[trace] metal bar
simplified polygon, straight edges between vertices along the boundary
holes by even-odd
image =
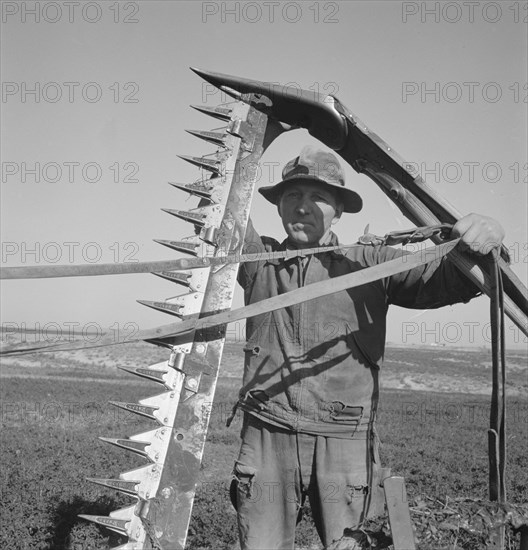
[[[93,276],[150,273],[165,271],[175,271],[208,267],[226,264],[252,262],[268,259],[289,258],[297,256],[305,256],[340,249],[349,248],[356,245],[341,245],[337,246],[322,247],[299,250],[289,250],[267,253],[245,254],[224,254],[220,251],[219,255],[191,258],[182,258],[174,260],[163,260],[122,264],[55,265],[49,266],[29,266],[3,267],[0,271],[0,279],[6,280],[13,279],[55,278],[64,277]],[[179,244],[175,241],[155,241],[168,246],[172,243]]]
[[[208,332],[222,325],[291,306],[299,303],[372,282],[399,273],[407,271],[415,267],[429,263],[454,251],[458,239],[435,246],[429,247],[419,252],[400,257],[357,271],[308,285],[280,295],[276,296],[233,310],[226,308],[222,312],[209,315],[200,318],[192,317],[183,321],[140,331],[131,338],[120,337],[105,333],[97,344],[79,344],[75,342],[71,344],[53,344],[39,348],[40,350],[63,351],[70,349],[77,349],[95,347],[133,341],[145,340],[167,346],[185,341],[186,335],[192,334],[197,331]],[[0,353],[0,355],[14,355],[28,350],[17,349]]]
[[[156,498],[152,498],[146,518],[154,527],[160,547],[175,550],[184,548],[196,488],[211,409],[217,381],[225,335],[225,326],[219,325],[214,331],[196,332],[191,352],[186,357],[182,367],[187,380],[201,376],[194,392],[190,388],[180,400],[174,423],[174,428],[163,469]],[[242,103],[238,103],[233,107],[232,118],[247,121],[247,136],[243,139],[230,136],[225,139],[230,149],[238,152],[237,156],[232,158],[232,165],[225,168],[227,173],[232,173],[232,184],[225,205],[225,213],[218,234],[224,248],[230,250],[238,248],[243,241],[257,172],[256,168],[263,150],[262,146],[268,117]],[[230,309],[236,280],[238,264],[231,264],[210,273],[201,311],[215,311]],[[153,339],[154,344],[170,345],[175,341],[172,337]],[[251,141],[251,152],[247,152],[247,144]]]

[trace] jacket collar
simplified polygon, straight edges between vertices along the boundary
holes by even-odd
[[[289,263],[293,261],[297,261],[297,258],[304,258],[307,256],[301,253],[302,254],[290,257],[273,259],[269,259],[265,262],[275,265],[279,265],[282,263]],[[297,246],[290,242],[287,237],[279,246],[277,250],[282,251],[292,250],[293,251],[299,250]],[[329,237],[324,244],[319,244],[319,246],[338,246],[339,242],[337,236],[332,232],[330,232]],[[330,254],[333,259],[342,259],[344,251],[337,249],[338,250],[326,252],[325,254]]]

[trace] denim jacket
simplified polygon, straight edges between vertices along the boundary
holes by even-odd
[[[337,437],[361,437],[375,418],[379,394],[379,372],[383,361],[386,330],[386,316],[389,304],[412,308],[435,308],[471,299],[479,293],[477,288],[444,258],[399,274],[357,287],[247,319],[244,373],[239,405],[244,410],[270,423],[293,431]],[[389,247],[358,244],[354,247],[302,257],[261,261],[242,264],[238,274],[238,281],[244,289],[246,305],[314,283],[353,272],[399,257],[404,261],[405,252]],[[244,253],[268,252],[285,249],[288,245],[257,234],[250,221],[246,235]],[[338,245],[337,237],[332,233],[330,245]]]

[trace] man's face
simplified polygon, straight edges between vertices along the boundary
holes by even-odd
[[[305,181],[300,181],[295,183],[286,184],[278,205],[279,212],[286,232],[291,241],[301,248],[313,247],[317,245],[328,236],[332,222],[340,217],[343,207],[337,196],[332,189],[313,182]]]

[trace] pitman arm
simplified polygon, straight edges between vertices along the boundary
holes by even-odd
[[[337,98],[306,90],[206,71],[193,68],[194,72],[227,94],[251,105],[279,124],[270,124],[265,146],[269,145],[282,131],[294,128],[305,128],[314,137],[336,152],[358,172],[367,174],[397,206],[406,217],[418,226],[435,225],[442,223],[455,223],[461,216],[457,210],[428,186],[420,176],[412,173],[409,164],[377,135],[369,130],[365,124],[348,110]],[[504,281],[506,313],[524,333],[528,335],[528,290],[509,267],[507,250],[503,245],[499,262]],[[449,257],[482,291],[490,295],[490,277],[483,261],[456,250]],[[433,242],[441,242],[438,237],[432,237]]]

